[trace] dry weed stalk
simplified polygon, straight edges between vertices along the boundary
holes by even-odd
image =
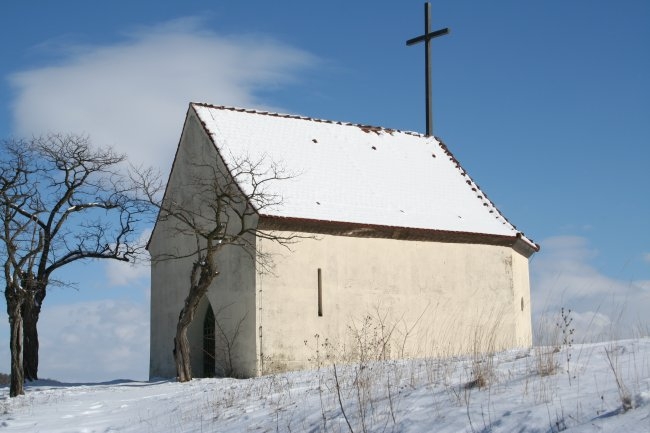
[[[535,370],[538,375],[543,376],[549,376],[556,373],[560,365],[557,359],[557,355],[564,347],[565,351],[566,369],[570,385],[571,383],[571,373],[570,369],[572,357],[571,350],[574,340],[575,329],[572,325],[573,319],[571,316],[572,310],[562,307],[559,314],[550,318],[548,314],[543,314],[537,325],[535,338],[537,345],[535,348]]]
[[[411,325],[404,323],[403,315],[399,320],[394,320],[388,312],[377,307],[372,313],[365,315],[358,321],[352,320],[347,328],[347,344],[331,341],[315,333],[314,344],[306,340],[303,344],[314,353],[308,359],[320,372],[318,387],[321,405],[322,427],[326,432],[332,416],[343,415],[349,431],[385,431],[391,422],[396,426],[400,396],[399,387],[405,379],[405,367],[396,361],[389,361],[392,356],[405,354],[406,343],[417,323]],[[405,332],[396,332],[396,327],[401,324]],[[331,369],[322,369],[327,365],[331,365]],[[341,368],[339,363],[348,364]],[[335,406],[328,406],[328,401]],[[333,409],[338,415],[332,414]]]
[[[477,324],[474,329],[471,349],[471,371],[472,379],[464,386],[467,388],[483,388],[489,385],[493,381],[496,376],[495,371],[495,353],[497,349],[497,344],[499,336],[499,332],[504,315],[501,311],[494,314],[489,314],[486,322]]]
[[[615,379],[619,396],[621,403],[621,408],[623,412],[625,412],[633,408],[632,396],[623,381],[622,376],[618,362],[619,360],[619,347],[615,347],[613,343],[609,348],[604,349],[608,362]]]

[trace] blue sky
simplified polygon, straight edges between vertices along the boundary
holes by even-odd
[[[624,329],[617,318],[632,325],[650,309],[650,169],[650,3],[644,0],[523,2],[515,1],[472,2],[463,0],[433,2],[433,28],[451,27],[451,34],[433,41],[434,130],[508,219],[543,247],[530,263],[534,313],[573,308],[583,336]],[[27,136],[47,131],[86,132],[100,145],[111,145],[134,159],[168,171],[189,101],[260,108],[407,130],[424,131],[423,46],[405,47],[405,41],[423,31],[423,1],[217,2],[179,1],[59,1],[3,2],[0,6],[0,137]],[[95,262],[70,269],[62,277],[78,283],[76,289],[52,289],[46,298],[41,323],[42,375],[70,381],[106,380],[120,377],[145,378],[148,366],[148,270]],[[7,322],[0,321],[0,371],[9,371]]]

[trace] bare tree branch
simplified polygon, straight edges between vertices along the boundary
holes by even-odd
[[[140,222],[152,213],[153,208],[148,201],[142,199],[136,183],[132,182],[124,165],[126,157],[108,149],[94,148],[87,136],[70,134],[52,134],[28,140],[5,140],[0,143],[0,218],[2,222],[2,233],[0,237],[0,256],[4,261],[5,295],[12,328],[12,337],[22,334],[22,341],[11,341],[11,349],[19,360],[22,349],[23,371],[12,365],[12,373],[30,380],[37,378],[38,362],[38,337],[36,328],[42,304],[50,282],[53,274],[57,269],[76,261],[86,259],[109,259],[130,261],[144,254],[145,249],[136,231]],[[22,377],[19,384],[11,389],[12,396],[22,393]]]

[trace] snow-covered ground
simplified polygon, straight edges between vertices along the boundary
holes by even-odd
[[[114,383],[81,385],[41,383],[27,388],[25,396],[9,400],[7,387],[0,389],[0,430],[15,432],[310,432],[584,432],[650,432],[650,338],[567,346],[552,355],[546,350],[507,351],[492,357],[441,360],[413,360],[331,366],[312,371],[275,375],[246,380],[224,379],[201,379],[182,384],[168,381],[140,382],[119,381]],[[550,358],[559,365],[553,374],[545,375],[545,366]],[[484,387],[472,386],[479,373],[489,380]],[[623,397],[629,397],[629,409],[623,410]]]

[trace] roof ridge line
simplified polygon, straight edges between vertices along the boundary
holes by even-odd
[[[337,121],[294,114],[281,113],[277,112],[253,109],[232,106],[218,105],[200,102],[190,102],[190,105],[195,105],[215,109],[233,111],[244,113],[264,115],[274,117],[280,117],[290,119],[310,121],[318,123],[324,123],[345,126],[352,126],[360,128],[365,132],[376,132],[383,131],[391,134],[395,132],[418,137],[427,138],[426,134],[413,131],[400,130],[381,126],[341,121]],[[439,142],[442,143],[441,139],[436,136],[430,136]]]

